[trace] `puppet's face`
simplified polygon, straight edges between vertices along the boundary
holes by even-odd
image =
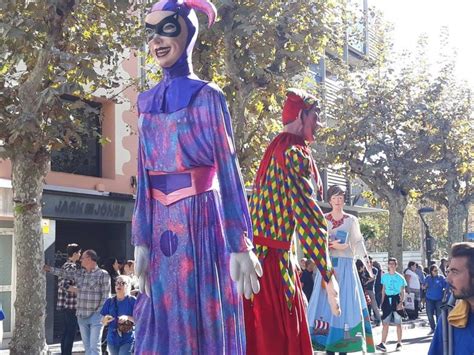
[[[339,194],[341,195],[335,195],[331,196],[329,203],[333,209],[342,209],[345,203],[344,196],[345,198],[344,194]]]
[[[313,108],[308,111],[303,111],[302,113],[303,125],[303,136],[307,142],[314,142],[314,135],[317,129],[320,128],[319,117],[316,109],[314,108]]]
[[[146,24],[147,36],[149,50],[158,64],[164,68],[168,68],[174,65],[186,49],[186,44],[188,32],[187,27],[184,21],[177,13],[169,11],[154,11],[146,16],[145,20]]]

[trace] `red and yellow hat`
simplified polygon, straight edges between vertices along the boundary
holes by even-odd
[[[319,105],[317,99],[312,95],[301,89],[291,88],[287,90],[287,97],[283,107],[282,116],[282,121],[284,125],[286,125],[296,120],[298,117],[301,110],[307,110],[313,108],[315,105],[318,109],[317,111],[319,114]]]

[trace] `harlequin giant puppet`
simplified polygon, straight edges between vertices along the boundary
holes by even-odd
[[[257,274],[261,275],[260,265],[252,251],[250,218],[234,147],[230,118],[223,93],[214,85],[201,80],[193,73],[191,57],[198,30],[198,22],[193,8],[208,15],[210,26],[215,21],[216,11],[211,3],[201,0],[163,0],[153,5],[145,19],[149,50],[163,70],[163,79],[151,90],[141,93],[138,98],[139,121],[138,188],[132,227],[133,242],[135,246],[136,268],[143,294],[139,297],[134,313],[136,324],[135,354],[240,354],[245,352],[245,342],[242,301],[239,292],[248,298],[259,289]]]
[[[319,110],[316,100],[302,90],[290,89],[285,102],[282,114],[284,129],[271,143],[265,153],[256,177],[250,208],[253,223],[254,243],[257,255],[263,265],[263,276],[260,280],[261,293],[254,295],[251,301],[244,301],[248,354],[312,354],[312,350],[302,290],[292,254],[293,234],[298,235],[305,257],[314,261],[324,279],[323,285],[328,291],[328,301],[334,314],[340,314],[338,299],[338,285],[332,274],[332,268],[328,254],[327,227],[326,221],[313,196],[312,178],[319,184],[319,175],[309,149],[308,143],[314,140],[313,135],[319,124]]]

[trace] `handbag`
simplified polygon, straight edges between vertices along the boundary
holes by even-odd
[[[408,318],[408,315],[405,309],[400,309],[402,310],[398,310],[396,311],[404,321],[405,320]]]
[[[413,293],[408,293],[405,299],[405,308],[409,310],[415,310],[415,294]]]
[[[117,299],[115,295],[113,299],[114,301],[115,314],[117,318],[117,330],[120,336],[122,334],[131,332],[133,330],[134,324],[132,321],[128,320],[125,321],[120,323],[118,320],[119,315],[118,312],[118,308]]]

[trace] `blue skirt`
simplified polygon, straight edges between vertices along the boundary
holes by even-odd
[[[363,290],[357,272],[353,258],[348,258],[340,257],[338,258],[332,258],[336,278],[339,284],[340,290],[340,296],[341,316],[337,317],[332,314],[329,306],[327,292],[321,286],[322,278],[319,272],[316,275],[313,292],[308,307],[308,319],[313,347],[318,350],[327,350],[337,352],[354,352],[358,351],[371,352],[375,351],[370,320]]]

